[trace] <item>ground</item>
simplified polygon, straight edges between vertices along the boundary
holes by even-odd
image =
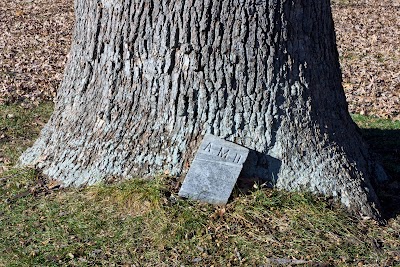
[[[130,181],[107,183],[83,189],[60,189],[57,182],[50,180],[34,170],[13,168],[21,152],[33,142],[52,111],[52,100],[62,76],[72,35],[73,5],[71,0],[30,0],[10,1],[0,0],[0,262],[0,266],[140,266],[144,265],[171,266],[191,265],[204,266],[267,266],[271,265],[342,266],[400,266],[400,113],[400,0],[333,0],[333,11],[343,76],[343,84],[351,112],[372,150],[378,155],[393,180],[379,188],[379,194],[385,207],[386,225],[380,225],[372,221],[360,221],[349,215],[331,200],[308,195],[287,193],[265,188],[261,184],[246,192],[237,187],[227,207],[217,207],[180,200],[177,196],[178,184],[172,177],[157,177],[151,182],[134,178]]]
[[[337,41],[343,76],[343,85],[349,105],[350,112],[400,120],[400,0],[394,0],[335,0],[333,7],[333,12],[337,37]]]
[[[334,0],[333,5],[333,10],[338,46],[343,74],[343,84],[349,104],[350,112],[400,120],[400,0]],[[0,103],[20,102],[29,106],[44,99],[49,100],[53,98],[59,83],[62,79],[62,74],[71,40],[74,17],[72,0],[28,0],[12,1],[0,0],[0,67]]]

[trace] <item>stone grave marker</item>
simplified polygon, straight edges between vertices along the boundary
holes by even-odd
[[[210,134],[206,134],[191,165],[179,192],[179,196],[213,204],[221,205],[226,204],[241,171],[244,163],[249,153],[248,149],[236,144],[224,140]]]

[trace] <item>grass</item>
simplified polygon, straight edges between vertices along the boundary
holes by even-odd
[[[246,195],[236,190],[231,202],[223,208],[179,199],[171,183],[171,177],[158,177],[150,182],[136,178],[113,184],[104,184],[78,189],[60,189],[51,185],[51,181],[34,170],[10,168],[22,149],[30,144],[50,114],[51,104],[47,104],[28,110],[14,106],[0,106],[0,128],[5,129],[6,141],[1,141],[0,149],[8,160],[0,179],[0,266],[182,266],[249,266],[288,265],[298,263],[293,260],[302,260],[306,266],[400,266],[400,218],[392,218],[386,226],[380,226],[371,221],[357,221],[335,204],[308,194],[290,193],[258,187]],[[395,147],[400,142],[384,136],[400,129],[400,125],[396,122],[355,115],[354,120],[361,126],[366,137],[375,142],[393,141]],[[392,161],[396,164],[395,156],[391,156]],[[380,129],[376,133],[370,129]]]
[[[357,124],[361,129],[369,129],[390,130],[400,130],[400,121],[393,121],[389,119],[384,119],[376,117],[370,116],[366,116],[357,114],[353,114],[352,118]]]
[[[360,128],[364,138],[370,146],[374,152],[378,154],[382,161],[386,170],[393,176],[400,181],[400,121],[393,121],[389,119],[383,119],[369,116],[357,115],[353,115],[353,120],[357,123]]]
[[[31,145],[43,126],[50,116],[54,105],[50,102],[46,102],[33,109],[29,108],[25,108],[19,105],[0,105],[0,173],[9,166],[14,165],[16,162],[20,154],[30,145]]]
[[[374,117],[358,115],[353,115],[353,120],[358,124],[361,129],[362,135],[369,145],[372,151],[376,152],[376,157],[381,161],[388,175],[394,178],[390,181],[381,185],[377,191],[382,205],[386,210],[385,212],[387,217],[393,217],[400,213],[400,155],[400,121],[392,121],[388,119],[382,119]]]

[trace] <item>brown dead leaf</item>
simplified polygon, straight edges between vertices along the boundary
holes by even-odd
[[[226,212],[226,208],[224,207],[218,207],[215,211],[210,217],[210,218],[215,220],[218,219],[222,220],[224,215]]]
[[[16,15],[18,17],[23,15],[25,13],[21,10],[17,10],[15,13],[15,17]]]
[[[61,187],[62,183],[56,180],[51,180],[48,184],[47,186],[49,190],[53,190]]]

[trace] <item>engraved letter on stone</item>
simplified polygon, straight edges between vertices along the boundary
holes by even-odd
[[[248,149],[233,143],[221,139],[210,134],[206,134],[198,151],[187,174],[179,192],[179,196],[214,204],[222,205],[226,204],[243,166],[249,152]]]

